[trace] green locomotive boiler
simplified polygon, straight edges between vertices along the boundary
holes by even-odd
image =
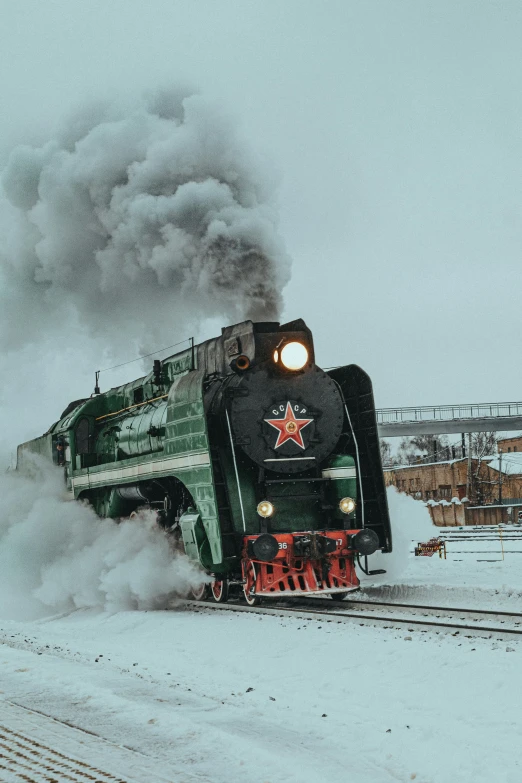
[[[339,600],[359,585],[354,562],[368,570],[368,556],[377,550],[391,552],[391,534],[370,378],[355,364],[325,372],[315,364],[313,336],[302,319],[285,324],[246,321],[223,329],[220,336],[154,363],[148,376],[70,404],[58,422],[43,436],[18,447],[17,467],[22,470],[28,451],[45,455],[63,470],[71,497],[89,502],[101,517],[126,518],[144,506],[155,510],[158,522],[203,570],[214,577],[210,588],[215,601],[227,601],[229,584],[240,585],[249,604],[255,604],[262,598],[328,594]],[[203,587],[197,597],[206,595]]]

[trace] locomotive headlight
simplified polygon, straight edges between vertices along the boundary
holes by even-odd
[[[280,353],[280,360],[286,369],[296,371],[302,369],[308,361],[308,350],[304,345],[298,342],[289,342],[284,345]]]
[[[339,503],[339,507],[342,513],[346,514],[350,514],[354,511],[356,507],[356,503],[354,499],[350,497],[344,497]]]
[[[257,511],[260,516],[264,518],[267,518],[273,515],[275,509],[273,505],[270,501],[264,500],[259,503],[257,507]]]

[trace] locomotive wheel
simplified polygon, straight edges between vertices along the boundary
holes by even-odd
[[[331,599],[334,601],[340,601],[344,600],[347,596],[348,595],[348,591],[345,592],[331,593]]]
[[[229,593],[229,588],[228,581],[225,577],[225,579],[217,579],[213,581],[210,587],[213,600],[217,603],[223,603],[227,602]]]
[[[208,596],[209,587],[208,584],[204,584],[198,587],[190,589],[190,596],[193,600],[200,601],[205,600]]]
[[[253,594],[250,592],[256,581],[256,574],[254,564],[250,562],[247,567],[245,577],[246,575],[246,582],[243,587],[245,600],[249,606],[255,606],[260,604],[261,600],[260,596]]]

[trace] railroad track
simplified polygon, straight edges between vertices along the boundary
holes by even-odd
[[[187,783],[197,780],[191,773],[177,773],[165,763],[125,746],[111,742],[96,734],[37,710],[0,697],[0,783],[143,783],[148,780],[157,783]]]
[[[208,601],[187,601],[183,604],[196,609],[203,609],[248,612],[281,616],[285,615],[325,622],[357,622],[361,625],[377,625],[383,627],[405,628],[410,631],[436,631],[454,635],[491,637],[516,640],[516,637],[522,637],[522,613],[468,609],[466,608],[429,606],[424,605],[358,600],[335,603],[329,599],[312,598],[293,602],[270,600],[259,606],[253,607],[234,601],[224,604],[218,604]]]

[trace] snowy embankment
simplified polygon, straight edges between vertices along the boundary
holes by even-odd
[[[522,643],[361,625],[211,610],[157,609],[169,588],[185,585],[192,577],[183,560],[167,567],[163,542],[152,530],[127,529],[128,546],[121,546],[124,527],[89,532],[90,510],[61,502],[50,489],[31,499],[28,486],[11,508],[7,485],[3,487],[6,510],[0,530],[1,589],[0,622],[0,730],[12,719],[14,702],[132,749],[148,769],[147,782],[199,780],[214,783],[304,783],[333,780],[361,783],[454,783],[458,781],[517,783],[520,779],[518,730]],[[504,562],[480,563],[476,554],[449,554],[450,560],[410,557],[411,543],[441,532],[430,526],[423,506],[402,496],[391,495],[395,552],[381,562],[388,571],[379,585],[366,584],[365,595],[405,598],[420,603],[463,605],[473,597],[513,609],[522,575],[522,555],[506,555]],[[141,781],[142,773],[124,775],[118,766],[120,778]],[[54,543],[43,547],[38,540],[39,531]],[[108,745],[99,765],[112,763]],[[68,533],[67,518],[73,522],[75,534]]]
[[[498,529],[437,528],[431,524],[429,514],[423,503],[389,489],[388,496],[393,526],[393,554],[389,556],[379,555],[372,558],[371,568],[384,567],[388,573],[377,577],[361,577],[362,590],[355,596],[367,599],[407,602],[426,605],[489,609],[522,612],[522,530],[518,527],[504,526],[501,540]],[[439,537],[447,542],[446,560],[436,554],[431,557],[413,557],[414,545],[432,537]]]
[[[505,560],[492,563],[477,561],[475,554],[459,554],[459,560],[452,559],[452,550],[457,548],[455,542],[449,542],[447,549],[447,560],[440,560],[438,556],[413,558],[409,566],[400,578],[390,583],[377,584],[365,579],[361,591],[353,598],[393,601],[426,605],[522,612],[522,540],[519,553],[506,553]],[[491,552],[491,542],[487,550],[484,545],[471,542],[466,547],[473,549],[484,548],[484,556]]]

